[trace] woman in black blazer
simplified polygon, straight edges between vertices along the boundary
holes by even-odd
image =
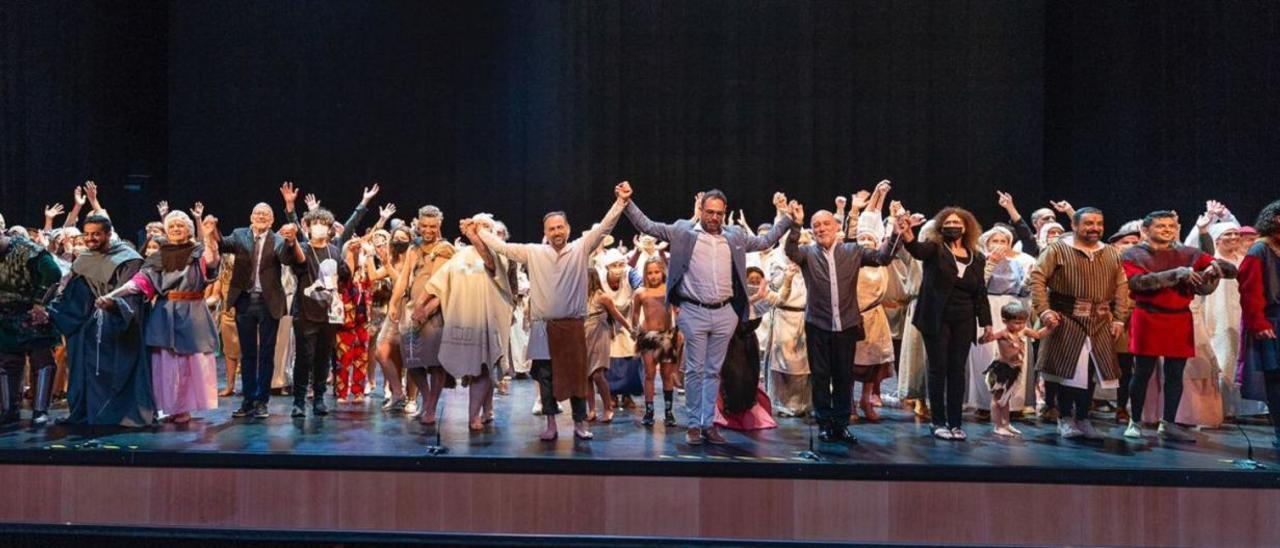
[[[963,440],[967,437],[961,427],[962,409],[966,386],[965,379],[967,359],[971,345],[975,343],[978,326],[984,327],[984,335],[990,334],[992,322],[984,278],[985,259],[977,249],[982,229],[971,212],[957,207],[947,207],[933,218],[938,231],[926,233],[921,239],[916,239],[906,218],[899,219],[904,229],[902,235],[906,250],[922,264],[922,282],[913,324],[922,333],[928,362],[928,391],[935,437],[950,440]]]

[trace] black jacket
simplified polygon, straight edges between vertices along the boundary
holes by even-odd
[[[931,336],[940,332],[947,302],[954,288],[958,271],[952,256],[940,243],[917,240],[908,243],[904,243],[906,250],[914,257],[922,262],[922,283],[912,324],[926,336]],[[985,281],[985,258],[981,253],[973,252],[971,256],[973,260],[966,270],[965,277],[977,276],[979,289],[971,295],[975,308],[974,313],[980,327],[993,325]]]
[[[285,240],[277,234],[269,231],[266,236],[259,266],[259,273],[262,295],[273,318],[278,319],[286,313],[286,296],[281,279],[285,253],[291,253],[293,249],[285,247]],[[234,230],[230,236],[221,238],[219,248],[221,253],[231,253],[236,255],[228,291],[227,306],[234,306],[239,296],[252,290],[254,283],[253,271],[254,257],[254,241],[250,228],[242,227]]]

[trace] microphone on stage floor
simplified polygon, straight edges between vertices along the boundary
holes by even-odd
[[[1238,417],[1235,424],[1247,443],[1247,459],[1235,459],[1230,461],[1232,465],[1238,468],[1248,470],[1258,470],[1267,469],[1266,466],[1254,460],[1252,443]]]
[[[435,444],[426,446],[426,456],[441,456],[449,453],[449,448],[443,445],[442,440],[442,435],[441,431],[442,427],[442,421],[437,420],[435,427],[435,436],[436,434]]]
[[[822,456],[816,451],[814,443],[813,423],[808,423],[808,450],[804,451],[798,452],[797,456],[803,459],[815,462],[823,462],[824,460]]]

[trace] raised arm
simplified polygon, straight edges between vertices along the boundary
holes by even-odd
[[[637,231],[665,241],[671,241],[678,230],[674,224],[667,224],[652,221],[643,213],[632,198],[632,190],[628,182],[622,182],[615,189],[615,194],[620,198],[623,191],[627,197],[624,212],[629,220]]]
[[[81,186],[76,186],[73,192],[73,208],[64,220],[63,228],[72,227],[76,226],[81,210],[86,203],[87,199]]]
[[[998,204],[1008,213],[1009,221],[1014,230],[1017,240],[1022,243],[1022,251],[1033,257],[1038,257],[1040,249],[1035,235],[1018,210],[1011,194],[997,190]]]
[[[587,231],[580,239],[582,245],[589,250],[595,249],[603,240],[604,236],[610,233],[616,225],[624,209],[630,201],[631,191],[629,183],[625,181],[615,187],[615,201],[600,222]]]
[[[769,232],[762,236],[747,232],[744,247],[746,252],[760,251],[768,249],[777,243],[788,230],[795,226],[800,226],[795,220],[795,215],[799,214],[801,221],[803,220],[803,208],[798,202],[792,201],[785,207],[779,207],[779,201],[785,201],[785,196],[780,193],[775,193],[775,206],[777,213],[774,223]],[[778,200],[781,195],[782,200]]]
[[[362,199],[357,205],[351,215],[344,224],[344,233],[336,243],[341,246],[351,239],[353,235],[357,233],[357,229],[367,212],[368,203],[379,193],[380,189],[379,184],[375,182],[372,187],[365,187],[363,190]]]

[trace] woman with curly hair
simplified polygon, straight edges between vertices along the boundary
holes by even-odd
[[[915,239],[907,216],[902,216],[899,221],[905,247],[912,256],[921,261],[923,274],[918,307],[912,323],[923,334],[928,366],[928,392],[935,438],[964,441],[967,437],[961,427],[962,409],[965,392],[965,368],[970,348],[975,342],[979,325],[984,328],[983,337],[990,337],[992,321],[984,277],[985,259],[977,248],[982,229],[972,213],[959,207],[946,207],[933,218],[939,230],[927,239]]]

